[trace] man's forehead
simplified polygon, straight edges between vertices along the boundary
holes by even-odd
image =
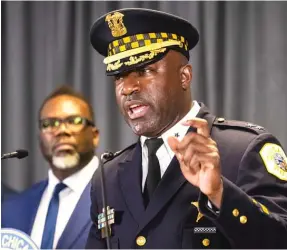
[[[89,108],[87,103],[81,99],[77,97],[66,95],[61,95],[52,98],[47,101],[43,107],[41,111],[41,116],[45,115],[46,116],[50,116],[52,115],[56,117],[59,116],[67,115],[71,114],[72,115],[76,114],[81,115],[88,115],[90,116]]]

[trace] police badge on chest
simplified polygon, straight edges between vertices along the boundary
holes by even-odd
[[[107,221],[106,223],[105,212],[105,208],[102,209],[102,214],[101,212],[98,216],[98,229],[102,230],[101,231],[101,234],[102,238],[106,238],[107,237],[107,233],[110,237],[112,232],[111,229],[111,225],[115,223],[115,213],[114,209],[110,209],[109,205],[108,207],[107,205]]]

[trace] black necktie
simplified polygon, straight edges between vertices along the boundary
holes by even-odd
[[[158,159],[156,155],[156,153],[159,148],[163,143],[163,140],[160,138],[153,138],[151,139],[147,139],[145,143],[146,143],[148,150],[148,173],[147,178],[145,184],[143,196],[144,198],[145,206],[147,206],[153,193],[161,179],[161,174],[160,167]]]

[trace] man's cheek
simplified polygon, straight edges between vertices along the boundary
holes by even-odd
[[[47,139],[43,139],[43,149],[50,154],[54,153],[53,152],[53,144],[52,140],[50,140],[46,138]]]

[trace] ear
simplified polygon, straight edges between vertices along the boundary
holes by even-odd
[[[181,69],[181,74],[180,72],[181,76],[180,75],[181,79],[181,84],[183,89],[186,90],[189,88],[190,88],[191,83],[192,79],[192,65],[188,64],[184,65]]]
[[[92,128],[93,138],[93,144],[95,148],[98,146],[99,142],[99,130],[95,127]]]

